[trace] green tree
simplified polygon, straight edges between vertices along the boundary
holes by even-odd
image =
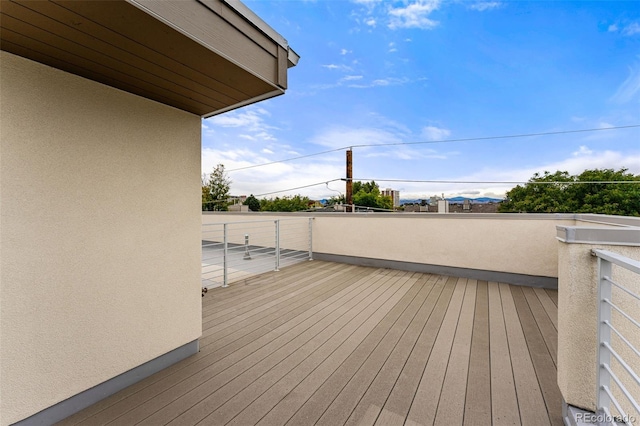
[[[393,210],[393,202],[390,196],[381,196],[379,186],[375,181],[365,182],[355,181],[353,184],[353,203],[357,206]]]
[[[278,197],[272,199],[264,199],[260,200],[260,211],[266,211],[291,212],[305,210],[309,209],[310,201],[309,197],[303,197],[299,195]]]
[[[245,202],[243,204],[248,206],[250,211],[260,211],[260,202],[252,193],[250,196],[246,198]]]
[[[543,175],[535,174],[524,187],[519,185],[507,192],[505,201],[499,206],[499,212],[533,212],[556,213],[592,213],[616,215],[640,216],[640,175],[633,175],[623,168],[619,170],[609,169],[600,169],[586,170],[578,175],[571,175],[567,172],[558,171],[552,174],[546,170]],[[631,181],[638,183],[609,183],[608,182]]]
[[[203,175],[202,182],[202,211],[226,211],[228,208],[228,200],[230,196],[230,186],[232,182],[228,177],[224,169],[224,164],[218,164],[209,175]]]

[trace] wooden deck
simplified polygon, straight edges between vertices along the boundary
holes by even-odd
[[[557,292],[475,280],[315,261],[291,266],[277,273],[268,273],[223,289],[212,289],[203,299],[203,334],[199,353],[74,415],[60,424],[233,425],[491,425],[561,425],[561,397],[556,381],[557,323]]]

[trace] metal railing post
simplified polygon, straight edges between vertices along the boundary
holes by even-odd
[[[309,218],[308,221],[308,229],[309,249],[309,261],[313,260],[313,256],[312,241],[313,243],[312,236],[312,224],[313,218]]]
[[[607,391],[610,387],[610,375],[604,366],[610,366],[610,353],[605,344],[610,344],[611,340],[611,331],[607,324],[611,322],[611,305],[605,301],[611,301],[612,293],[612,287],[607,278],[611,279],[612,271],[612,264],[606,260],[598,257],[598,342],[597,365],[596,413],[607,413],[611,404],[611,399]]]
[[[223,226],[223,283],[222,287],[228,287],[228,249],[227,226],[226,222]]]
[[[280,261],[280,220],[275,220],[275,271],[279,271]]]
[[[250,260],[252,259],[249,251],[249,234],[245,234],[245,252],[243,258],[245,260]]]

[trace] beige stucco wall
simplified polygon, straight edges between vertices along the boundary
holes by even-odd
[[[506,215],[488,215],[484,218],[450,215],[398,215],[394,217],[366,214],[319,217],[314,221],[314,251],[327,253],[438,265],[550,277],[557,277],[557,251],[555,242],[556,224],[573,224],[573,220],[556,220],[549,217],[530,215],[526,218]]]
[[[2,52],[0,59],[0,126],[1,136],[0,159],[0,254],[0,425],[13,423],[193,340],[201,335],[200,256],[200,121],[199,117]]]
[[[559,270],[558,323],[558,383],[564,399],[568,404],[594,411],[596,398],[597,320],[597,258],[591,255],[591,250],[595,248],[606,250],[640,261],[640,247],[614,245],[571,243],[558,242]],[[613,302],[640,322],[640,303],[618,290],[613,290]],[[618,314],[613,314],[613,325],[621,331],[636,348],[640,348],[640,331]],[[640,279],[632,273],[614,265],[612,279],[640,295]],[[612,339],[612,345],[632,366],[636,372],[640,371],[640,361],[615,335]],[[636,399],[640,398],[640,388],[629,379],[624,381]],[[614,368],[620,378],[626,377],[614,363]],[[624,398],[619,399],[624,402]]]
[[[558,266],[556,232],[556,225],[574,225],[575,221],[564,216],[548,215],[524,215],[494,214],[469,215],[407,214],[351,214],[330,213],[326,214],[305,214],[313,218],[313,252],[447,266],[539,276],[557,277]],[[296,215],[256,213],[242,214],[224,214],[203,214],[203,223],[230,222],[296,217]]]

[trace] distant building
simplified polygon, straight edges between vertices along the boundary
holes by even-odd
[[[232,205],[241,204],[242,204],[246,201],[247,197],[246,195],[235,196],[231,195],[228,199],[227,202]]]
[[[404,212],[429,212],[429,206],[425,205],[415,204],[405,204],[404,207]]]
[[[496,203],[492,202],[488,203],[476,203],[471,201],[467,204],[463,203],[451,203],[449,209],[449,213],[497,213],[500,203]]]
[[[400,193],[399,191],[388,188],[387,189],[381,190],[381,195],[391,197],[393,204],[393,208],[396,208],[400,206]]]

